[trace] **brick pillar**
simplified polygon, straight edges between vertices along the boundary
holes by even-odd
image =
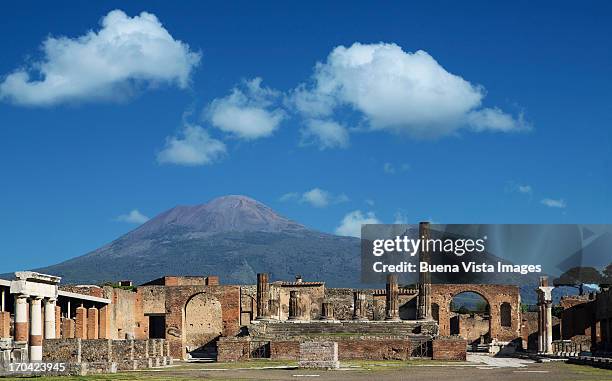
[[[62,324],[62,338],[75,338],[75,323],[73,319],[65,319]]]
[[[99,323],[98,319],[99,315],[98,309],[94,307],[88,308],[87,317],[87,339],[98,339],[99,329]]]
[[[368,320],[366,313],[366,296],[365,292],[361,291],[354,291],[354,301],[353,320]]]
[[[418,298],[417,319],[426,320],[432,320],[431,311],[431,274],[428,272],[419,272],[419,278],[418,289],[419,291]],[[430,237],[429,222],[421,222],[419,225],[419,238],[426,242]],[[419,262],[430,263],[430,254],[428,249],[425,244],[425,250],[419,250]]]
[[[61,307],[57,305],[55,307],[55,338],[61,338]]]
[[[386,292],[386,315],[385,320],[396,321],[400,320],[399,315],[399,304],[398,300],[399,296],[399,292],[397,279],[397,275],[391,274],[387,275]]]
[[[333,303],[329,302],[324,302],[322,303],[321,314],[321,320],[334,320],[334,312]]]
[[[15,295],[15,324],[14,328],[15,332],[15,338],[14,338],[16,342],[28,342],[28,306],[27,295]]]
[[[8,312],[0,312],[0,338],[10,338],[10,313]]]
[[[42,330],[43,325],[41,299],[40,297],[32,297],[30,303],[30,323],[29,354],[31,362],[42,361],[42,343],[43,339]]]
[[[75,334],[75,338],[87,339],[87,309],[81,306],[81,307],[76,308],[76,313]]]
[[[45,299],[44,316],[44,339],[52,339],[56,338],[56,299]]]
[[[257,292],[256,296],[257,306],[257,315],[256,319],[269,319],[269,302],[270,296],[268,274],[266,273],[257,273]]]
[[[301,314],[299,301],[300,295],[299,291],[290,291],[289,306],[289,314],[288,319],[291,320],[299,320],[302,314]]]
[[[109,311],[109,307],[110,306],[106,305],[99,309],[99,338],[104,339],[111,339],[110,315]]]

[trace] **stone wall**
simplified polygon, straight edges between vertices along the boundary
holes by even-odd
[[[250,358],[250,339],[246,338],[221,338],[217,343],[217,361],[222,362],[231,362],[235,361],[246,360]]]
[[[43,361],[50,362],[57,362],[90,364],[87,366],[92,369],[130,370],[143,369],[170,364],[172,360],[168,355],[168,351],[163,339],[145,340],[109,340],[103,339],[93,340],[71,339],[48,339],[43,342]]]
[[[145,315],[150,314],[165,314],[165,286],[154,285],[152,286],[139,286],[136,293],[140,294],[140,299],[142,300],[143,312]]]
[[[321,368],[332,369],[339,368],[338,353],[338,343],[329,341],[309,341],[300,343],[299,358],[298,366],[302,368]]]
[[[294,341],[288,340],[284,341],[278,340],[280,341],[270,341],[270,358],[277,360],[299,360],[300,342],[298,341]]]
[[[438,337],[433,340],[432,347],[432,360],[458,360],[465,361],[467,353],[467,340],[455,336],[450,337]]]

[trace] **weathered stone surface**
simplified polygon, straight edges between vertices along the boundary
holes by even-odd
[[[336,342],[324,341],[308,341],[300,343],[299,359],[298,366],[302,368],[317,368],[332,369],[339,368],[338,353],[338,345]]]
[[[450,337],[438,337],[433,340],[432,347],[432,359],[437,360],[459,360],[466,361],[467,344],[467,340],[456,336]]]
[[[222,362],[229,362],[250,359],[250,338],[221,338],[217,343],[217,361]]]

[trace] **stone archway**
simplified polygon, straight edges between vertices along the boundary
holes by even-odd
[[[462,291],[453,296],[448,307],[450,318],[449,323],[451,335],[458,335],[467,340],[469,344],[485,344],[490,342],[491,323],[490,312],[490,303],[484,296],[477,292],[469,291]]]
[[[520,325],[521,321],[520,310],[520,298],[519,287],[510,285],[476,284],[432,284],[431,303],[439,305],[439,333],[443,336],[451,335],[450,319],[452,314],[450,310],[450,304],[453,298],[457,295],[464,292],[472,292],[478,294],[489,303],[490,315],[490,338],[504,342],[512,341],[520,338]],[[502,325],[500,313],[502,303],[507,303],[510,307],[505,306],[503,309],[504,315],[504,324]],[[507,310],[510,310],[510,326],[508,326],[507,315]]]
[[[188,353],[195,357],[204,357],[216,355],[216,340],[222,335],[223,329],[222,306],[217,298],[205,292],[193,295],[186,303],[184,309],[184,321],[185,347]]]

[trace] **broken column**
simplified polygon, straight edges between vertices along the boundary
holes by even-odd
[[[390,274],[387,276],[386,291],[386,318],[384,319],[391,321],[400,321],[399,312],[399,291],[397,279],[397,275]]]
[[[366,294],[362,291],[354,291],[354,303],[353,320],[367,320],[366,309]]]
[[[98,339],[99,328],[98,323],[98,309],[94,307],[90,307],[87,312],[87,339]]]
[[[87,310],[85,307],[81,306],[76,308],[76,312],[75,333],[75,338],[87,339]]]
[[[55,338],[61,338],[61,307],[56,304],[55,309]]]
[[[109,306],[105,305],[99,309],[99,339],[111,339],[110,332],[111,334],[110,327],[110,321]]]
[[[552,291],[554,287],[549,286],[548,281],[548,277],[544,276],[540,278],[540,283],[536,291],[538,295],[538,349],[540,353],[545,353],[549,354],[552,353]]]
[[[0,312],[0,339],[5,338],[10,338],[10,313],[6,311],[2,311],[4,312]]]
[[[269,310],[269,303],[270,295],[268,275],[267,273],[257,273],[257,293],[256,298],[257,310],[257,314],[256,319],[267,319],[270,317]]]
[[[44,335],[45,339],[52,339],[56,338],[56,300],[51,298],[45,300],[44,315]]]
[[[62,338],[69,339],[75,338],[75,323],[73,319],[65,319],[62,324]]]
[[[27,295],[20,294],[15,296],[15,311],[14,338],[16,342],[28,342],[28,311],[27,313],[28,306]]]
[[[330,302],[324,302],[322,303],[321,314],[321,320],[334,320],[334,315],[333,304]]]
[[[418,295],[418,300],[417,319],[426,320],[432,319],[431,312],[431,276],[429,272],[419,272]],[[421,222],[419,225],[419,238],[426,243],[430,237],[430,231],[429,222]],[[424,250],[419,250],[419,262],[430,263],[430,255],[428,245],[424,245]]]
[[[43,324],[42,317],[41,298],[36,296],[31,298],[30,305],[30,326],[29,349],[30,361],[33,362],[42,361],[42,340],[43,342],[42,328]]]
[[[290,290],[289,305],[289,314],[288,319],[291,320],[298,320],[300,319],[302,314],[301,309],[299,298],[300,298],[300,292],[295,290],[291,291]]]

